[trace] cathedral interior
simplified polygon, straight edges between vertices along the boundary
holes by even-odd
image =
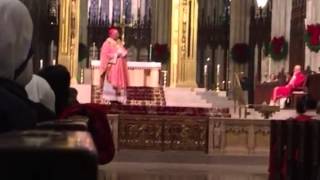
[[[69,74],[69,88],[75,90],[77,106],[70,106],[61,113],[57,112],[55,118],[67,121],[41,122],[31,130],[0,135],[0,157],[6,160],[8,172],[20,172],[23,179],[43,179],[156,180],[192,179],[215,180],[320,179],[319,117],[320,111],[320,11],[320,0],[20,0],[29,11],[33,24],[32,48],[33,52],[32,61],[33,73],[40,76],[46,68],[62,64]],[[126,51],[125,59],[128,76],[125,103],[111,103],[104,99],[105,89],[101,82],[102,55],[105,44],[110,37],[110,28],[119,31],[119,41]],[[34,156],[37,165],[29,167],[20,160],[31,162]],[[3,109],[0,104],[0,117],[7,118]],[[52,81],[60,81],[58,75]],[[59,94],[54,91],[58,103]],[[120,59],[118,53],[114,59]]]

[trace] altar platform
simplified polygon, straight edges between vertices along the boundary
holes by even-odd
[[[244,156],[262,156],[266,157],[269,155],[270,141],[270,119],[266,119],[259,113],[250,108],[247,118],[240,117],[238,112],[234,110],[234,102],[226,97],[221,96],[222,92],[209,91],[199,88],[178,88],[160,87],[160,83],[157,87],[147,86],[142,84],[138,86],[130,86],[128,89],[128,100],[126,104],[120,105],[105,105],[101,98],[101,91],[96,77],[92,84],[83,86],[90,86],[91,92],[79,91],[79,99],[89,99],[82,96],[90,96],[91,101],[82,103],[98,103],[105,107],[105,112],[111,126],[116,149],[118,152],[124,150],[144,150],[169,151],[196,151],[211,155]],[[282,110],[272,115],[271,119],[284,120],[296,116],[295,110]],[[310,114],[314,115],[315,111],[311,111]]]

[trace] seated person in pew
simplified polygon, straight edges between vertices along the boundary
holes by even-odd
[[[55,94],[56,98],[56,112],[60,119],[66,119],[73,116],[83,116],[88,117],[88,130],[92,136],[98,152],[99,160],[99,164],[105,164],[109,162],[113,159],[114,153],[114,148],[112,136],[108,121],[106,115],[105,106],[97,104],[80,104],[77,100],[77,90],[73,88],[70,88],[70,74],[68,70],[64,66],[60,65],[53,66],[49,66],[44,69],[38,74],[48,81]]]
[[[0,133],[16,130],[21,130],[35,127],[36,123],[38,122],[51,120],[55,118],[55,114],[41,104],[35,103],[28,99],[28,96],[24,88],[30,81],[32,77],[32,50],[31,46],[33,30],[33,23],[30,15],[26,7],[19,0],[1,0],[0,3],[0,80],[0,116],[1,120]]]
[[[61,65],[56,65],[52,66],[48,66],[43,69],[39,72],[39,75],[47,81],[52,89],[56,97],[55,108],[57,115],[58,115],[64,111],[68,106],[69,99],[70,95],[70,80],[71,76],[69,72],[65,66]]]
[[[300,65],[296,65],[294,68],[294,72],[292,77],[287,85],[283,86],[278,86],[273,89],[273,92],[272,97],[270,103],[270,105],[280,105],[282,109],[283,107],[284,109],[285,99],[291,95],[293,90],[295,89],[303,86],[305,79],[305,77],[301,70],[301,66]],[[282,102],[279,102],[280,101]]]
[[[43,105],[47,108],[51,110],[53,112],[55,112],[55,95],[52,89],[46,80],[39,76],[35,74],[32,77],[31,81],[25,86],[25,89],[27,93],[30,100],[34,102],[39,103]]]

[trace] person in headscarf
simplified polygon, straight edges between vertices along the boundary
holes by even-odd
[[[128,84],[128,70],[126,56],[127,58],[127,51],[124,47],[123,43],[120,39],[120,35],[119,31],[115,28],[109,28],[108,33],[109,37],[105,41],[101,49],[100,58],[100,66],[101,86],[103,89],[103,99],[108,102],[113,101],[117,101],[123,104],[126,100],[126,91]],[[115,93],[112,93],[109,89],[114,88]]]
[[[33,74],[31,81],[27,84],[25,88],[29,98],[31,100],[34,102],[39,103],[43,105],[47,108],[53,112],[55,112],[55,95],[52,89],[46,80],[39,76],[35,74]]]
[[[54,92],[56,98],[55,107],[56,113],[59,115],[68,106],[68,102],[70,94],[70,79],[71,77],[69,72],[65,66],[61,65],[57,65],[53,66],[50,66],[46,67],[39,72],[38,75],[43,78],[47,81]]]
[[[32,79],[32,61],[30,60],[32,56],[32,50],[31,45],[33,30],[33,24],[29,13],[26,7],[19,0],[1,0],[0,3],[0,77],[0,118],[1,122],[0,129],[0,133],[12,130],[19,130],[33,128],[37,122],[50,120],[55,117],[53,113],[40,104],[35,103],[29,100],[24,87]]]

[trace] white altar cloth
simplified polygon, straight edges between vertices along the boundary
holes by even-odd
[[[159,87],[160,85],[159,81],[161,68],[161,63],[155,62],[141,62],[129,61],[127,62],[128,66],[129,86],[134,87]],[[93,73],[93,79],[92,81],[94,85],[99,85],[100,79],[99,75],[99,71],[100,61],[98,60],[92,60],[91,62],[91,66],[93,70],[92,75]]]

